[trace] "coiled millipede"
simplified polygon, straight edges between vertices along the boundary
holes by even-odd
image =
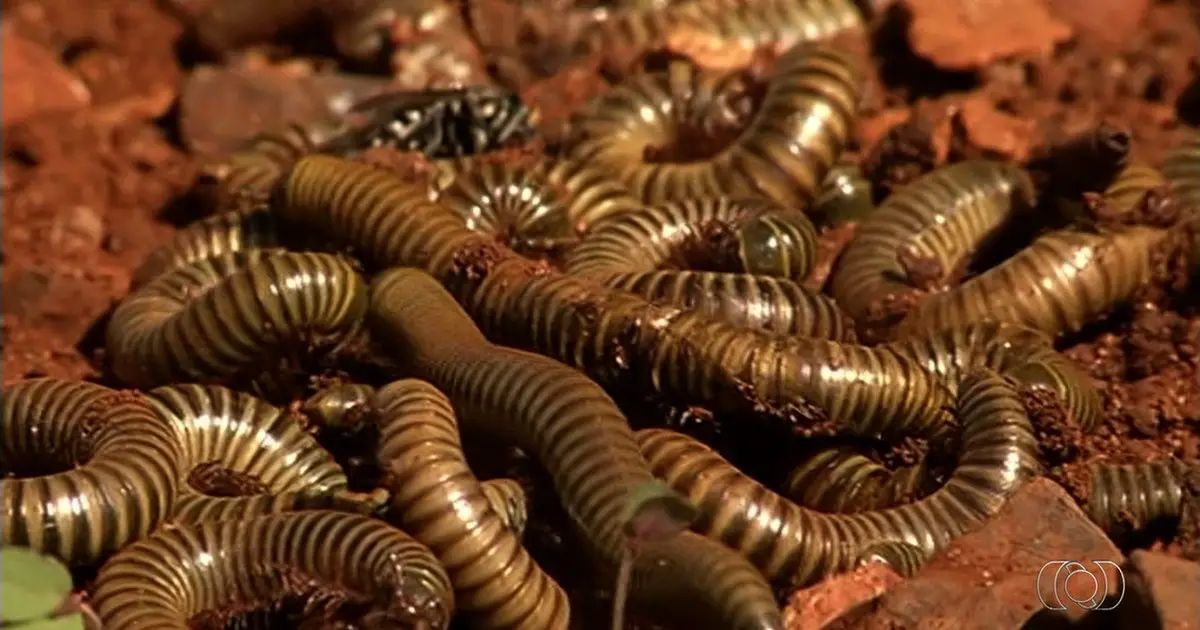
[[[1178,518],[1181,513],[1183,490],[1183,477],[1200,469],[1200,463],[1172,459],[1147,463],[1120,465],[1097,462],[1090,465],[1091,484],[1084,507],[1090,518],[1109,534],[1139,533],[1156,524]]]
[[[181,477],[179,462],[183,452],[170,426],[162,421],[139,393],[112,390],[90,383],[46,378],[29,380],[5,389],[0,435],[0,467],[6,473],[16,473],[21,477],[0,479],[0,534],[4,545],[26,546],[76,564],[90,564],[150,532],[173,510]]]
[[[320,507],[318,501],[330,501],[333,494],[347,486],[346,476],[330,454],[305,432],[296,418],[254,397],[217,386],[171,385],[152,390],[148,395],[149,402],[159,415],[171,422],[182,444],[182,468],[189,477],[182,485],[172,513],[172,521],[187,523],[214,520],[233,520],[308,507]],[[241,492],[233,492],[236,496],[208,496],[202,486],[202,466],[224,477]]]
[[[253,367],[263,367],[263,358],[290,346],[346,334],[357,326],[366,308],[366,285],[355,269],[346,261],[333,255],[249,250],[199,260],[162,275],[125,299],[115,310],[107,331],[107,345],[114,373],[125,382],[142,387],[151,387],[173,381],[202,381],[229,377]]]
[[[905,506],[852,514],[823,514],[803,508],[774,493],[742,473],[708,447],[688,436],[663,429],[640,430],[637,441],[658,476],[696,503],[700,511],[697,529],[743,552],[772,579],[793,586],[808,584],[830,573],[854,567],[863,548],[880,543],[903,543],[915,546],[928,557],[983,518],[995,513],[1019,486],[1040,472],[1032,426],[1016,391],[993,373],[983,372],[967,375],[958,386],[957,410],[962,422],[961,448],[957,467],[945,484],[929,496]]]
[[[392,511],[402,527],[431,549],[445,568],[455,586],[458,605],[480,628],[568,628],[571,610],[565,592],[542,570],[522,547],[519,537],[505,524],[505,517],[495,511],[462,454],[456,419],[450,401],[430,384],[412,379],[394,382],[378,391],[373,401],[380,433],[377,457],[387,476],[392,498]]]
[[[700,72],[697,79],[681,80],[669,72],[636,77],[584,107],[578,118],[570,154],[586,163],[609,169],[645,201],[653,203],[686,198],[760,194],[796,209],[816,198],[824,177],[839,156],[853,127],[863,82],[856,60],[835,48],[816,44],[795,46],[778,60],[756,113],[734,141],[711,157],[691,162],[656,162],[645,159],[646,149],[676,144],[685,122],[682,116],[700,112],[701,119],[720,111],[726,83]]]
[[[258,208],[247,212],[232,211],[220,213],[194,222],[175,233],[170,242],[153,250],[132,273],[131,291],[138,289],[159,276],[205,259],[252,249],[271,249],[284,245],[284,235],[277,223],[275,215],[266,208]]]
[[[424,188],[370,168],[327,156],[309,156],[299,161],[281,187],[274,207],[284,222],[326,234],[352,246],[364,258],[378,267],[405,266],[420,268],[442,281],[492,339],[542,353],[582,370],[602,384],[636,388],[677,401],[718,409],[745,410],[748,402],[785,410],[794,405],[814,405],[851,431],[868,435],[930,433],[948,421],[949,392],[939,378],[912,360],[887,351],[824,340],[777,336],[738,328],[674,307],[664,306],[537,265],[466,229],[459,218],[428,201]]]
[[[107,630],[186,630],[192,617],[204,611],[252,609],[278,601],[284,595],[306,596],[319,589],[333,592],[352,603],[369,606],[369,620],[408,627],[446,629],[455,610],[454,594],[447,574],[429,550],[398,529],[366,516],[319,510],[308,510],[249,519],[168,526],[118,552],[99,572],[92,604]]]
[[[904,500],[917,497],[927,480],[927,470],[921,465],[903,467],[893,471],[848,448],[835,448],[818,452],[793,469],[784,483],[782,494],[799,505],[822,512],[847,513],[887,508],[900,504]]]
[[[465,425],[514,443],[546,466],[565,509],[607,571],[615,568],[624,551],[623,514],[634,491],[654,478],[641,456],[628,423],[605,392],[581,374],[546,357],[490,344],[453,298],[433,277],[413,269],[393,269],[379,275],[371,284],[370,327],[399,356],[405,357],[410,372],[438,387],[454,403],[454,410]],[[770,589],[753,567],[725,548],[695,536],[686,535],[641,546],[635,560],[632,597],[678,615],[692,615],[706,627],[739,628],[782,628],[782,619]]]
[[[649,299],[673,304],[734,325],[805,337],[853,339],[853,326],[831,299],[801,285],[816,259],[817,237],[814,226],[801,214],[787,210],[767,200],[721,198],[664,204],[613,220],[590,233],[568,258],[567,271]],[[698,262],[728,260],[734,269],[719,271],[686,271]],[[671,263],[686,270],[661,269]]]

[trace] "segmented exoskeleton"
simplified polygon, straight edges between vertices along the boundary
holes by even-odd
[[[866,545],[860,552],[858,559],[860,565],[880,562],[889,566],[899,575],[903,577],[912,577],[928,559],[929,555],[919,547],[910,544],[898,542],[887,542]]]
[[[800,284],[816,259],[817,237],[812,224],[801,214],[788,211],[762,198],[731,199],[722,198],[663,204],[615,219],[594,231],[569,255],[567,271],[652,300],[674,304],[738,326],[800,336],[838,339],[853,338],[852,325],[832,300]],[[726,262],[737,268],[724,271],[691,271],[687,269],[702,262]],[[771,277],[770,272],[787,273],[787,277]],[[686,270],[663,269],[668,264]],[[725,238],[711,238],[724,232]]]
[[[1098,462],[1090,465],[1091,485],[1084,508],[1090,518],[1109,534],[1142,532],[1150,526],[1180,517],[1183,489],[1183,475],[1194,474],[1200,465],[1196,461],[1171,460],[1128,465],[1117,465]]]
[[[844,161],[838,161],[826,175],[819,194],[815,200],[809,213],[813,220],[821,224],[835,227],[843,224],[860,222],[876,210],[873,198],[872,184],[864,175],[859,165]]]
[[[234,475],[244,477],[261,487],[262,492],[246,496],[210,496],[201,488],[195,488],[185,479],[173,509],[172,520],[179,522],[198,522],[212,520],[233,520],[310,507],[319,507],[319,501],[330,501],[333,494],[347,486],[347,478],[333,457],[303,429],[297,418],[252,396],[215,386],[171,385],[149,391],[148,399],[153,408],[173,425],[183,447],[181,465],[186,475],[202,465],[215,465]]]
[[[1166,158],[1162,166],[1162,173],[1168,182],[1174,194],[1191,208],[1193,212],[1200,212],[1200,133],[1194,133],[1182,144],[1171,151]]]
[[[575,124],[571,153],[575,158],[608,169],[646,202],[657,203],[681,199],[759,194],[797,208],[816,198],[824,177],[839,156],[855,121],[862,84],[861,73],[850,56],[830,46],[804,45],[793,47],[779,59],[757,112],[737,137],[714,156],[691,162],[658,162],[646,159],[646,149],[676,144],[688,116],[706,119],[727,111],[723,98],[731,85],[725,77],[692,70],[638,76],[585,106]]]
[[[607,571],[616,567],[626,545],[623,515],[637,490],[654,480],[639,452],[626,420],[602,389],[581,374],[546,357],[490,344],[448,292],[431,277],[413,269],[393,269],[378,276],[371,285],[371,332],[407,361],[409,371],[434,384],[452,401],[458,417],[470,431],[495,434],[537,458],[549,472],[568,515]],[[687,616],[706,627],[739,628],[782,628],[782,618],[768,586],[749,564],[719,545],[694,536],[686,535],[639,546],[633,570],[632,597],[662,610]]]
[[[107,630],[187,630],[193,616],[205,611],[238,611],[268,606],[287,595],[332,594],[371,606],[365,622],[383,623],[385,627],[447,628],[456,606],[448,575],[430,551],[405,533],[378,520],[359,515],[319,510],[311,510],[247,519],[165,527],[116,554],[99,572],[92,604]]]
[[[132,274],[131,290],[135,290],[161,275],[204,259],[250,249],[279,247],[283,244],[283,236],[274,215],[267,208],[260,208],[247,212],[227,212],[201,219],[176,232],[171,242],[156,249],[149,254]]]
[[[354,268],[340,257],[322,254],[280,253],[263,250],[249,250],[199,260],[161,276],[125,299],[115,310],[107,331],[107,347],[115,374],[125,382],[146,388],[174,381],[206,381],[229,377],[253,366],[263,366],[264,355],[286,348],[350,332],[358,325],[366,307],[365,283]]]
[[[4,545],[26,546],[76,564],[91,564],[151,531],[172,511],[181,478],[181,445],[170,428],[137,393],[112,390],[90,383],[46,378],[23,381],[4,390],[2,425],[0,429],[0,470],[21,476],[0,479],[0,534]]]
[[[888,508],[919,497],[923,486],[929,482],[926,468],[921,465],[903,467],[893,471],[848,448],[834,448],[817,453],[792,470],[784,484],[782,494],[802,506],[823,512],[849,513]]]
[[[929,556],[997,510],[1020,485],[1038,474],[1037,446],[1032,427],[1017,393],[1002,379],[988,372],[968,375],[958,386],[957,412],[963,424],[958,466],[944,485],[931,495],[905,506],[853,514],[823,514],[795,505],[743,474],[707,446],[687,436],[663,429],[649,429],[638,432],[639,445],[658,475],[697,504],[701,514],[695,528],[743,552],[772,579],[793,586],[810,583],[830,573],[852,568],[865,546],[882,543],[906,543]]]
[[[471,471],[462,452],[457,423],[450,401],[430,384],[412,379],[397,381],[381,389],[372,400],[380,433],[377,455],[380,467],[386,472],[392,499],[390,517],[433,551],[445,567],[455,587],[458,606],[482,628],[567,629],[571,611],[565,592],[542,570],[523,548],[518,535],[505,525],[502,515],[494,511],[480,484]]]
[[[680,403],[745,412],[747,404],[781,410],[813,404],[849,430],[869,435],[929,433],[946,423],[949,392],[935,375],[895,353],[823,340],[781,337],[733,327],[675,307],[654,305],[640,298],[537,265],[466,229],[457,217],[429,201],[424,188],[370,168],[325,156],[308,156],[299,162],[281,189],[276,207],[285,221],[341,239],[374,265],[419,267],[442,280],[493,339],[546,354],[587,372],[592,377],[616,387],[640,388]]]

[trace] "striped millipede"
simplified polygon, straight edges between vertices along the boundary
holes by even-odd
[[[705,445],[685,435],[662,429],[648,429],[638,432],[639,445],[658,476],[696,503],[701,513],[696,529],[743,552],[772,580],[793,586],[806,585],[828,574],[853,567],[864,545],[880,543],[906,543],[930,556],[979,521],[996,512],[1023,482],[1039,474],[1034,432],[1018,394],[1004,380],[988,372],[969,374],[958,387],[957,410],[963,424],[958,466],[944,485],[932,494],[910,505],[855,514],[822,514],[796,505],[746,476]]]
[[[1192,208],[1194,212],[1200,212],[1200,133],[1193,133],[1185,142],[1171,151],[1166,158],[1162,166],[1162,173],[1170,185],[1174,194]]]
[[[748,400],[779,409],[811,403],[851,430],[870,435],[886,433],[919,434],[938,428],[948,419],[949,394],[938,378],[913,361],[885,351],[823,340],[776,336],[730,326],[674,307],[654,305],[641,298],[537,266],[465,228],[457,217],[429,201],[425,188],[370,168],[326,156],[310,156],[299,161],[281,187],[274,206],[283,221],[341,239],[378,267],[405,266],[421,268],[448,285],[485,332],[500,342],[539,352],[580,369],[606,385],[641,389],[680,403],[715,409],[744,410]]]
[[[352,431],[375,418],[378,413],[371,401],[376,392],[375,388],[364,384],[346,383],[321,390],[303,402],[299,410],[307,420],[322,429],[345,430]],[[493,511],[517,537],[522,537],[528,518],[528,498],[524,488],[517,480],[501,478],[480,482],[480,489]]]
[[[248,141],[244,147],[205,168],[204,175],[207,181],[202,181],[202,189],[210,198],[214,206],[222,211],[237,208],[239,200],[246,199],[254,200],[266,196],[289,166],[302,156],[317,152],[323,143],[327,142],[338,133],[335,125],[325,124],[288,124],[273,132],[262,133]]]
[[[132,274],[131,290],[135,290],[161,275],[204,259],[245,250],[259,248],[272,248],[282,245],[284,239],[274,216],[266,207],[246,212],[227,212],[197,220],[176,233],[170,242],[152,251]]]
[[[347,484],[346,476],[330,454],[305,432],[296,418],[254,397],[217,386],[171,385],[152,390],[148,395],[149,402],[163,418],[169,419],[181,441],[183,469],[186,475],[202,464],[214,463],[235,474],[245,476],[261,485],[265,492],[248,496],[210,496],[182,482],[171,520],[186,523],[244,518],[315,506],[317,501],[345,488]]]
[[[841,161],[836,163],[826,176],[820,192],[809,213],[817,223],[835,227],[843,224],[860,222],[876,210],[873,198],[872,184],[863,173],[861,167],[852,163]]]
[[[565,592],[535,563],[499,513],[494,512],[480,484],[468,466],[461,445],[457,421],[450,401],[432,385],[412,378],[392,383],[378,391],[373,401],[380,433],[377,459],[388,476],[387,484],[392,493],[392,513],[402,528],[431,549],[445,567],[455,587],[458,605],[480,628],[568,628],[571,610]]]
[[[39,475],[0,479],[1,521],[2,544],[26,546],[76,564],[90,564],[148,533],[170,513],[180,481],[180,445],[171,430],[136,393],[113,391],[95,384],[44,378],[21,382],[4,390],[0,466],[7,473]]]
[[[1050,338],[1035,330],[1012,324],[994,322],[960,326],[910,336],[880,348],[916,362],[924,369],[936,375],[951,389],[966,374],[980,368],[993,370],[1025,387],[1040,388],[1054,392],[1065,409],[1085,431],[1092,431],[1105,416],[1099,393],[1088,376],[1081,371],[1074,362],[1054,350]]]
[[[364,516],[319,510],[310,510],[235,521],[224,521],[167,527],[121,550],[100,570],[92,604],[107,630],[186,630],[192,617],[204,611],[250,609],[272,604],[282,596],[303,589],[331,588],[377,607],[371,611],[397,627],[446,629],[456,606],[447,574],[429,550],[398,529]]]
[[[679,114],[696,112],[711,116],[730,84],[720,76],[690,68],[687,72],[652,74],[634,78],[585,106],[577,121],[571,151],[575,157],[611,170],[641,198],[650,203],[698,197],[759,194],[796,208],[815,199],[824,177],[841,152],[854,123],[863,82],[857,63],[850,55],[826,45],[798,45],[780,57],[768,82],[761,105],[736,139],[711,158],[693,162],[655,162],[645,159],[646,148],[676,143],[684,125]]]
[[[468,429],[499,435],[539,460],[548,469],[562,503],[605,570],[613,570],[626,549],[622,515],[633,492],[654,479],[641,456],[626,420],[604,390],[575,370],[542,356],[490,344],[452,296],[431,277],[413,269],[394,269],[379,275],[372,283],[369,322],[373,333],[397,354],[408,358],[410,372],[433,384],[454,402],[454,410]],[[638,600],[681,613],[699,613],[705,627],[740,628],[782,628],[781,614],[766,583],[749,564],[722,547],[695,536],[686,535],[640,547],[635,561],[632,593]],[[691,610],[679,610],[681,601]]]
[[[927,470],[922,466],[906,466],[893,471],[848,448],[834,448],[817,453],[792,470],[784,484],[782,494],[802,506],[823,512],[848,513],[888,508],[917,496],[927,478]]]
[[[348,333],[359,323],[366,308],[366,284],[350,264],[339,257],[324,254],[274,253],[264,250],[250,250],[199,260],[160,277],[125,299],[115,311],[107,331],[107,345],[114,373],[125,382],[141,387],[151,387],[173,381],[201,381],[233,376],[240,371],[261,364],[264,354],[290,345]]]
[[[438,203],[461,218],[469,229],[500,237],[519,252],[551,253],[569,248],[595,225],[612,217],[641,211],[642,205],[606,172],[574,160],[546,158],[515,163],[486,159],[444,160],[435,163],[440,175],[447,183],[433,193]]]
[[[897,574],[903,577],[911,577],[925,563],[929,556],[919,547],[909,544],[898,542],[888,542],[868,545],[863,548],[858,558],[858,564],[863,565],[874,563],[884,563],[894,570]]]
[[[1117,216],[1130,213],[1139,205],[1148,192],[1166,186],[1167,182],[1162,172],[1143,163],[1131,162],[1119,171],[1112,181],[1097,198],[1104,205],[1105,213],[1110,216]]]
[[[1090,465],[1091,485],[1084,508],[1091,519],[1109,534],[1139,532],[1154,524],[1180,516],[1183,488],[1182,477],[1200,465],[1194,461],[1172,460],[1126,465],[1116,465],[1099,462]]]
[[[779,333],[841,340],[853,337],[853,326],[831,299],[801,285],[816,258],[817,236],[814,227],[802,214],[790,211],[762,198],[725,198],[665,203],[614,220],[593,231],[569,254],[567,271],[646,298],[683,307],[737,326],[762,329]],[[691,271],[692,264],[731,258],[735,269],[724,271]],[[677,260],[682,269],[662,268]],[[725,239],[710,238],[723,231]],[[771,277],[772,271],[785,277]],[[701,255],[688,255],[690,249]]]

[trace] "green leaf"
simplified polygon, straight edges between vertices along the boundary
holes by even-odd
[[[640,541],[662,541],[677,535],[688,528],[697,516],[697,510],[688,500],[671,489],[665,484],[657,480],[643,484],[632,491],[623,514],[623,528],[627,537]]]
[[[50,616],[73,588],[72,578],[66,567],[53,558],[23,547],[2,547],[0,553],[0,621],[8,623],[41,618]]]
[[[13,627],[13,630],[82,630],[86,627],[83,614],[78,613],[73,614],[22,623]]]

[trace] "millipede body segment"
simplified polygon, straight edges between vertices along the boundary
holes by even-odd
[[[46,378],[29,380],[5,389],[0,435],[0,470],[24,476],[0,478],[0,533],[4,545],[26,546],[77,564],[93,563],[150,532],[171,513],[181,478],[180,461],[183,452],[171,428],[138,394],[111,390],[91,383]]]
[[[248,519],[166,527],[122,550],[100,569],[92,604],[107,630],[186,630],[192,618],[205,611],[249,610],[269,606],[286,594],[303,595],[319,589],[330,590],[353,603],[367,604],[375,621],[404,627],[447,628],[455,609],[454,594],[446,572],[429,550],[400,530],[365,516],[318,510],[312,510]]]

